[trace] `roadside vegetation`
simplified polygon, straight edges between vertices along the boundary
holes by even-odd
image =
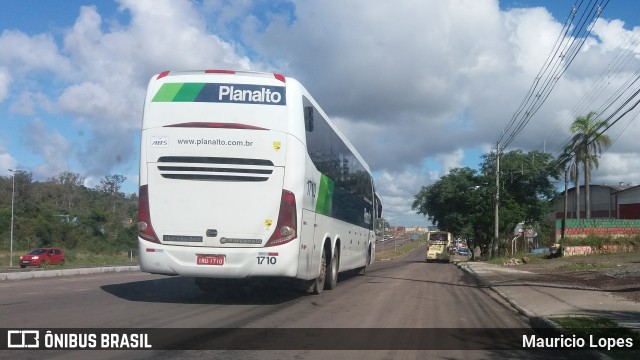
[[[640,248],[640,235],[628,236],[600,236],[591,234],[585,237],[568,237],[563,241],[563,246],[589,246],[599,248],[601,248],[606,245],[619,245],[632,247],[636,249]]]
[[[109,266],[121,266],[138,265],[138,258],[136,252],[124,252],[109,254],[98,254],[85,250],[73,250],[69,251],[65,251],[65,261],[64,265],[53,265],[49,264],[42,268],[28,267],[24,271],[37,270],[45,270],[88,267]],[[0,252],[0,271],[5,271],[9,269],[9,252]],[[14,252],[13,270],[18,268],[19,255],[24,255],[24,251],[18,253]]]
[[[640,333],[631,329],[619,325],[615,322],[609,319],[601,317],[559,317],[552,320],[563,328],[563,333],[566,337],[571,335],[575,335],[581,338],[588,339],[590,335],[596,338],[632,339],[633,344],[640,344]],[[609,350],[599,350],[614,359],[619,360],[626,360],[637,359],[637,350]]]
[[[398,257],[402,256],[412,251],[422,244],[426,242],[425,240],[421,239],[422,240],[413,241],[406,243],[402,246],[398,246],[397,249],[388,249],[381,251],[376,251],[375,257],[376,261],[394,259]]]
[[[34,181],[31,172],[17,170],[10,176],[0,177],[0,268],[8,268],[11,243],[11,206],[13,194],[13,266],[18,267],[19,256],[36,247],[58,247],[64,250],[66,265],[124,263],[129,257],[129,251],[137,250],[136,233],[137,206],[138,199],[136,194],[126,195],[120,191],[121,185],[126,178],[121,175],[107,175],[93,188],[89,188],[84,185],[86,179],[78,174],[66,171],[44,181]]]

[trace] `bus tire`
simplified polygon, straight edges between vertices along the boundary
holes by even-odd
[[[339,264],[339,254],[337,248],[333,251],[333,255],[329,263],[329,267],[326,269],[329,271],[328,276],[329,274],[328,280],[330,281],[325,281],[325,289],[330,290],[334,289],[337,285],[338,278]]]
[[[373,247],[369,246],[366,257],[366,261],[364,266],[360,267],[355,269],[355,275],[366,275],[366,271],[367,267],[371,264],[371,258],[372,248]]]
[[[322,255],[320,261],[320,272],[317,278],[313,282],[310,288],[310,293],[317,295],[322,293],[325,287],[327,271],[327,267],[326,252],[325,248],[323,246]]]

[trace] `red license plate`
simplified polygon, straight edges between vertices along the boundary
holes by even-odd
[[[200,265],[224,265],[225,256],[223,255],[197,255],[197,264]]]

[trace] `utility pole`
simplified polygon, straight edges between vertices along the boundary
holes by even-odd
[[[500,156],[499,140],[496,144],[496,185],[495,202],[494,211],[495,215],[494,224],[494,236],[491,242],[491,247],[489,251],[489,258],[493,258],[494,256],[495,247],[498,243],[499,239],[499,186],[500,164],[499,160]]]
[[[566,224],[568,216],[568,192],[569,174],[566,168],[564,174],[565,178],[564,205],[563,212],[563,216],[561,226],[561,237],[559,241],[560,247],[557,251],[561,251],[563,244],[564,246],[564,241],[566,233]]]

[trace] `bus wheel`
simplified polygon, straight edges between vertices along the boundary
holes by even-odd
[[[338,274],[339,262],[339,252],[335,249],[329,265],[329,282],[325,281],[325,289],[330,290],[334,289],[337,285]]]
[[[310,292],[317,295],[322,293],[325,287],[327,271],[326,251],[323,246],[320,267],[320,272],[317,278],[313,282],[312,286],[309,288]]]
[[[366,275],[366,271],[367,267],[371,264],[371,247],[370,245],[367,252],[365,265],[361,267],[355,269],[353,272],[354,275]]]

